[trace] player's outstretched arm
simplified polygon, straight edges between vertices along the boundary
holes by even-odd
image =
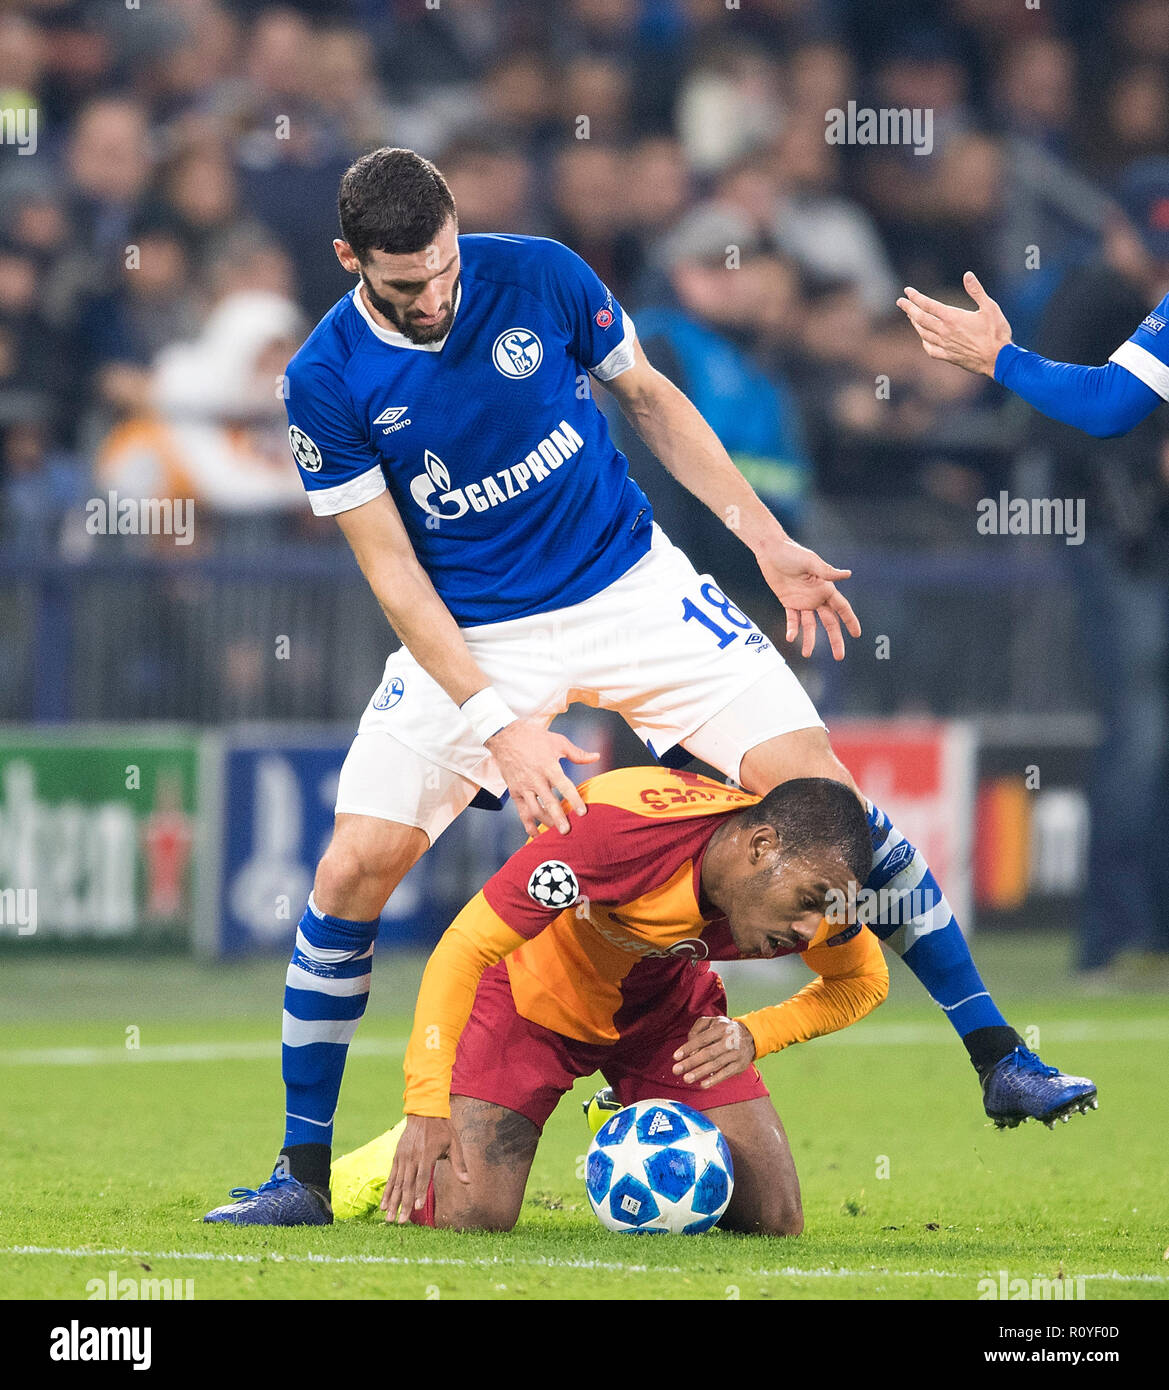
[[[968,271],[964,276],[964,287],[977,306],[975,310],[967,310],[945,305],[908,286],[897,304],[909,318],[922,343],[927,356],[954,364],[970,372],[993,378],[998,352],[1011,341],[1010,325],[996,302],[990,298],[974,274]]]
[[[635,365],[605,383],[638,434],[667,470],[739,536],[755,555],[764,578],[785,609],[787,641],[792,642],[802,633],[802,654],[807,658],[815,648],[817,618],[825,629],[834,658],[841,660],[846,652],[842,628],[856,638],[862,633],[858,619],[835,583],[851,576],[851,570],[835,568],[790,538],[744,478],[707,422],[684,394],[649,363],[639,343],[635,345]]]
[[[587,810],[573,782],[560,766],[563,758],[579,763],[595,762],[599,755],[581,749],[564,736],[517,717],[490,690],[490,682],[470,652],[456,622],[415,555],[411,541],[389,492],[384,492],[362,505],[337,515],[337,519],[376,598],[397,634],[417,661],[461,708],[478,695],[485,725],[467,710],[474,727],[481,728],[485,746],[493,754],[529,836],[542,824],[566,833],[571,825],[560,802],[565,801],[580,816]]]
[[[978,308],[967,310],[945,305],[909,287],[896,303],[906,314],[922,342],[926,355],[998,381],[1047,416],[1102,439],[1127,433],[1160,403],[1163,390],[1169,390],[1169,367],[1144,346],[1130,339],[1106,365],[1093,367],[1053,361],[1018,347],[1011,339],[1011,327],[997,304],[990,298],[972,272],[966,272],[963,284]]]

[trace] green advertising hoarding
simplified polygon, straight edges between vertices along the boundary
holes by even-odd
[[[0,944],[74,941],[188,946],[193,936],[203,850],[199,829],[205,820],[206,780],[199,733],[179,728],[92,726],[57,730],[0,729]]]

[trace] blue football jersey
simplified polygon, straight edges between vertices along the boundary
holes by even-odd
[[[580,257],[554,240],[519,236],[459,236],[461,270],[453,322],[444,340],[420,346],[375,322],[356,288],[329,311],[290,363],[286,374],[290,445],[315,514],[334,515],[361,505],[389,489],[421,563],[458,624],[464,627],[526,616],[573,604],[597,593],[626,572],[649,548],[653,521],[649,500],[629,476],[626,457],[615,447],[589,389],[588,374],[609,381],[634,364],[634,328],[616,300]]]
[[[1142,322],[1127,341],[1116,350],[1110,358],[1143,382],[1165,400],[1169,400],[1169,296],[1168,294]]]

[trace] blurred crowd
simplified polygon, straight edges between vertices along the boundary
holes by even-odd
[[[0,106],[8,115],[0,158],[0,526],[9,546],[70,547],[80,500],[109,488],[142,495],[193,495],[211,515],[247,518],[246,534],[333,537],[334,529],[310,523],[285,443],[279,372],[309,328],[352,284],[334,260],[336,182],[354,155],[381,144],[408,145],[435,160],[450,182],[464,232],[499,230],[555,236],[583,254],[633,314],[650,356],[690,392],[762,495],[796,528],[809,497],[848,497],[903,517],[902,497],[962,508],[1002,482],[1013,430],[1001,391],[926,358],[893,303],[903,283],[961,302],[960,273],[974,267],[1028,343],[1065,274],[1096,256],[1148,258],[1123,189],[1134,165],[1169,182],[1169,15],[1166,0],[953,0],[904,4],[878,0],[440,0],[338,0],[276,5],[245,0],[150,0],[149,4],[27,0],[0,14]],[[849,104],[932,111],[932,151],[828,143],[825,113]],[[684,502],[662,490],[660,506],[680,542],[690,521]],[[17,115],[36,112],[35,150],[16,143]]]

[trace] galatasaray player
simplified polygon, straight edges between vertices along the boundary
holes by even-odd
[[[803,1229],[799,1187],[789,1144],[754,1061],[783,1047],[846,1027],[874,1009],[887,995],[888,973],[877,938],[860,926],[829,925],[823,916],[829,891],[845,892],[869,871],[871,844],[864,810],[849,788],[828,779],[789,780],[762,799],[690,773],[641,766],[600,775],[579,788],[589,812],[565,837],[543,831],[514,854],[458,916],[436,947],[424,975],[406,1058],[405,1124],[333,1165],[333,1198],[338,1218],[384,1206],[387,1218],[461,1229],[511,1229],[517,1217],[542,1125],[576,1079],[600,1069],[622,1105],[645,1099],[677,1099],[709,1114],[728,1140],[736,1172],[732,1201],[720,1225],[742,1231],[789,1236]],[[730,1021],[722,985],[709,960],[776,956],[799,951],[818,978],[787,1002]]]
[[[604,383],[664,466],[741,536],[786,612],[788,637],[810,655],[819,620],[838,659],[860,625],[835,582],[849,577],[791,539],[750,488],[693,404],[647,362],[623,308],[581,258],[553,240],[513,235],[459,236],[455,206],[438,169],[408,149],[380,149],[358,159],[341,180],[337,257],[359,284],[323,318],[285,374],[291,447],[314,513],[335,518],[403,646],[390,655],[340,774],[335,829],[298,928],[282,1013],[286,1131],[274,1173],[251,1204],[222,1220],[277,1225],[327,1223],[332,1128],[348,1046],[365,1007],[380,912],[405,873],[465,807],[511,797],[529,834],[541,823],[563,834],[586,808],[560,760],[594,760],[547,726],[574,700],[616,711],[664,761],[693,754],[760,796],[789,778],[828,777],[856,790],[806,692],[761,630],[662,534],[590,394],[590,377]],[[890,910],[869,924],[898,951],[948,1015],[979,1074],[987,1112],[1006,1125],[1070,1112],[1094,1087],[1044,1065],[1005,1022],[982,983],[949,905],[920,853],[868,804],[873,857],[866,883]],[[902,921],[899,904],[921,905]]]

